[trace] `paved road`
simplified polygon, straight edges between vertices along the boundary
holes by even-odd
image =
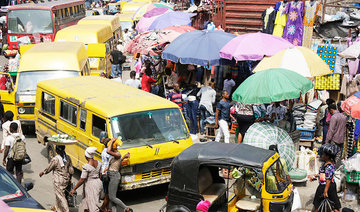
[[[23,182],[34,182],[34,188],[29,192],[32,196],[35,199],[43,206],[48,209],[55,203],[55,199],[53,191],[52,178],[52,174],[44,175],[41,179],[38,174],[46,168],[48,164],[46,150],[43,145],[38,143],[34,135],[26,135],[27,150],[32,160],[30,164],[24,166],[24,178]],[[123,192],[120,195],[121,199],[128,205],[132,207],[136,211],[158,211],[165,202],[164,198],[165,198],[167,190],[167,184],[153,187],[131,191]],[[80,204],[82,195],[82,188],[78,188],[78,204]],[[79,179],[80,171],[76,171],[73,180],[75,182]],[[80,208],[74,208],[70,211],[82,211]],[[3,156],[1,153],[0,157],[2,160]]]

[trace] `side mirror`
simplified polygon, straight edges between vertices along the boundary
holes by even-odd
[[[29,190],[33,189],[34,186],[32,182],[26,182],[24,185],[24,187],[26,191],[31,191]]]

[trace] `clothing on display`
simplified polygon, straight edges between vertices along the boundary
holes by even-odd
[[[359,62],[360,60],[358,59],[353,60],[349,59],[347,60],[348,64],[349,72],[350,76],[350,80],[352,80],[352,77],[358,73],[359,71]],[[360,41],[360,37],[357,37],[353,39],[352,37],[349,37],[347,41],[348,47],[349,47],[355,43],[355,42],[359,42]]]
[[[272,34],[274,29],[274,24],[276,16],[276,12],[272,6],[264,11],[262,15],[262,20],[263,18],[264,23],[262,31],[263,33]]]
[[[312,46],[312,42],[313,28],[317,15],[321,9],[321,5],[319,2],[315,1],[306,1],[305,4],[305,13],[303,23],[304,29],[303,33],[303,37],[302,46],[309,48],[313,47]]]
[[[340,94],[344,95],[346,98],[351,96],[359,91],[360,91],[360,75],[356,75],[353,79],[354,80],[350,80],[350,76],[348,75],[343,75],[343,78],[340,91]]]
[[[275,7],[276,13],[275,23],[273,31],[273,35],[280,37],[282,37],[283,36],[284,28],[286,25],[288,15],[287,14],[283,14],[284,9],[285,11],[286,5],[289,3],[282,1],[281,2],[277,2]]]
[[[304,3],[301,1],[296,0],[292,2],[288,3],[284,11],[283,12],[284,14],[288,14],[287,22],[284,30],[283,37],[283,38],[287,40],[291,43],[296,46],[302,46],[303,32],[303,27],[304,7]]]
[[[348,121],[350,122],[347,122],[347,142],[346,149],[347,149],[346,153],[347,153],[346,157],[347,159],[351,157],[353,154],[353,149],[354,133],[354,123],[352,121]]]

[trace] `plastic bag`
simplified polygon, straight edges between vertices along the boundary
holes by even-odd
[[[320,205],[318,209],[318,212],[332,212],[334,203],[327,198],[323,200]]]
[[[298,191],[296,187],[293,192],[294,194],[293,204],[292,207],[291,211],[293,211],[301,208],[302,205],[301,202],[300,196]]]

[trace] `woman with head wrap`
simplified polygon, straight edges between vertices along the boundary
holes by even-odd
[[[74,171],[70,157],[65,153],[65,146],[56,146],[56,151],[57,155],[51,159],[49,166],[45,170],[39,174],[40,177],[53,171],[53,182],[55,193],[56,205],[50,208],[54,211],[69,212],[69,208],[67,200],[65,194],[65,190],[67,186],[71,183],[71,178],[74,172]]]
[[[100,179],[100,175],[101,163],[100,161],[94,160],[95,152],[96,154],[97,148],[95,147],[88,147],[85,151],[85,157],[88,163],[83,165],[81,174],[80,179],[73,189],[70,194],[73,195],[78,187],[84,184],[83,188],[83,192],[82,207],[85,212],[95,212],[99,211],[99,207],[97,205],[102,187],[102,183]]]

